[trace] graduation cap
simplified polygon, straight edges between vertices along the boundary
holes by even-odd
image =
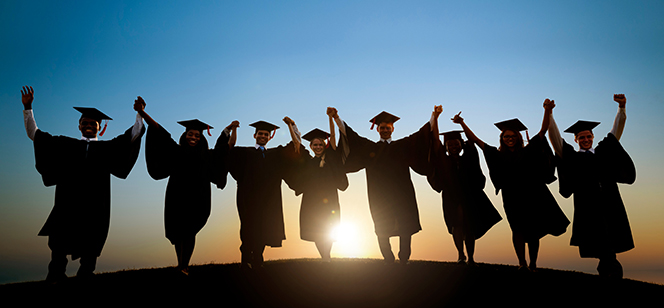
[[[260,130],[265,130],[269,132],[273,132],[271,138],[275,136],[274,135],[279,127],[273,124],[261,120],[248,125],[253,127],[257,130],[254,131],[257,132]]]
[[[393,123],[399,120],[400,118],[385,111],[383,111],[377,115],[370,120],[372,124],[371,128],[373,131],[375,124],[386,123]]]
[[[302,138],[310,142],[318,138],[323,140],[327,139],[330,135],[330,134],[317,128],[315,128],[304,135]]]
[[[572,133],[576,136],[579,133],[583,131],[588,130],[592,132],[592,128],[593,129],[600,124],[600,122],[596,122],[581,120],[579,120],[571,126],[564,131],[564,132],[568,133]]]
[[[444,136],[444,140],[443,143],[447,142],[448,140],[452,140],[457,139],[463,142],[463,140],[461,136],[461,133],[464,131],[457,130],[453,130],[455,131],[450,131],[441,133],[439,134]]]
[[[509,130],[516,131],[514,132],[519,132],[525,130],[527,130],[527,128],[521,121],[516,118],[514,119],[508,120],[500,122],[494,123],[495,126],[502,131]]]
[[[197,119],[191,119],[193,120],[179,121],[177,123],[183,126],[188,130],[197,130],[203,132],[203,131],[207,130],[209,136],[211,136],[211,134],[209,130],[214,128],[207,124]]]
[[[527,128],[521,121],[516,118],[515,118],[513,119],[512,119],[500,122],[494,123],[501,131],[510,130],[514,131],[514,132],[518,133],[525,130],[526,132],[526,140],[530,140],[528,133]]]
[[[81,113],[81,118],[80,116],[79,121],[84,118],[89,118],[94,120],[101,124],[102,120],[112,120],[112,118],[95,108],[89,107],[72,107]],[[102,130],[99,134],[99,136],[103,136],[107,126],[107,122],[106,122]]]

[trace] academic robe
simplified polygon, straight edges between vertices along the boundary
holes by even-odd
[[[315,242],[320,241],[333,240],[332,233],[335,227],[339,226],[340,218],[340,208],[338,190],[345,191],[349,184],[347,177],[342,167],[340,152],[328,147],[324,153],[324,166],[320,167],[321,157],[312,157],[304,150],[304,157],[298,165],[294,183],[291,187],[295,190],[296,195],[302,194],[300,213],[300,236],[302,240]]]
[[[282,179],[289,185],[291,177],[291,170],[293,166],[290,162],[296,160],[292,143],[285,146],[266,149],[264,152],[254,147],[232,147],[226,160],[228,170],[237,183],[237,192],[236,203],[241,224],[240,231],[240,236],[243,246],[253,247],[257,245],[265,245],[273,247],[281,247],[285,234],[281,190]]]
[[[484,188],[486,179],[480,167],[478,153],[474,143],[468,141],[463,144],[463,154],[456,158],[449,156],[439,139],[432,142],[437,142],[432,160],[433,167],[431,172],[427,177],[429,183],[434,190],[442,194],[443,209],[444,219],[449,233],[453,234],[454,228],[463,228],[467,234],[473,234],[475,239],[479,239],[494,225],[503,219],[484,192]],[[459,220],[459,210],[463,213],[463,220]]]
[[[419,131],[407,137],[390,142],[375,142],[360,136],[346,124],[346,137],[342,137],[342,142],[347,142],[350,150],[344,166],[347,172],[356,172],[364,168],[366,173],[368,194],[370,210],[374,223],[376,235],[380,237],[401,236],[408,236],[419,232],[421,228],[417,203],[410,173],[411,168],[420,175],[428,174],[429,165],[427,160],[428,149],[421,146],[429,144],[430,125],[428,121]]]
[[[484,153],[489,169],[491,179],[497,194],[501,189],[504,208],[511,231],[523,233],[527,240],[539,239],[548,234],[559,236],[565,232],[570,223],[546,185],[556,180],[554,175],[555,165],[553,154],[546,140],[536,136],[522,149],[514,151],[505,151],[501,152],[496,148],[485,144]]]
[[[100,256],[107,237],[110,223],[110,174],[122,179],[127,177],[136,162],[140,148],[140,138],[144,132],[144,127],[139,138],[131,142],[131,127],[125,133],[107,141],[88,141],[62,136],[53,136],[40,130],[36,131],[34,141],[36,168],[41,175],[45,186],[56,185],[54,207],[38,235],[50,237],[49,246],[52,250],[63,254],[72,255],[73,260],[82,255]]]
[[[563,158],[557,157],[560,162],[558,169],[561,196],[568,198],[574,194],[574,220],[570,245],[578,246],[581,257],[586,258],[595,258],[631,250],[634,246],[630,225],[623,201],[620,195],[617,183],[631,184],[635,182],[636,176],[636,170],[633,162],[630,157],[613,134],[609,133],[595,148],[595,154],[588,152],[578,152],[569,144],[563,143]]]
[[[220,190],[225,187],[227,174],[223,160],[229,149],[228,144],[229,137],[223,133],[219,136],[215,149],[208,149],[207,141],[201,135],[201,140],[196,147],[192,147],[187,144],[185,139],[186,131],[180,138],[180,145],[173,140],[168,132],[162,126],[149,127],[146,138],[146,163],[148,172],[153,179],[160,180],[169,177],[165,195],[164,223],[166,236],[173,244],[184,238],[193,237],[205,226],[211,211],[211,198],[210,183],[215,183]]]

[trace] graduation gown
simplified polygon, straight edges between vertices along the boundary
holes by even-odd
[[[295,184],[291,185],[297,195],[302,194],[300,213],[300,236],[302,240],[318,242],[322,241],[333,240],[332,233],[335,227],[339,225],[340,219],[340,208],[338,190],[344,191],[348,186],[348,179],[342,167],[340,153],[328,147],[324,153],[324,166],[320,167],[321,157],[311,157],[307,152],[298,165]]]
[[[186,131],[180,139],[181,146],[173,140],[170,135],[162,126],[157,127],[149,127],[146,138],[146,163],[148,172],[153,179],[160,180],[169,177],[165,197],[164,224],[166,237],[174,244],[181,239],[195,236],[205,225],[209,217],[211,209],[211,199],[210,182],[215,183],[219,189],[225,188],[227,174],[223,160],[229,149],[228,144],[229,137],[225,134],[221,134],[214,149],[209,149],[204,137],[195,148],[183,142]]]
[[[421,228],[417,203],[410,173],[411,168],[420,175],[426,175],[429,169],[427,148],[422,148],[422,145],[428,145],[430,137],[430,125],[428,121],[419,131],[407,137],[389,143],[372,141],[360,136],[346,124],[346,137],[342,137],[342,142],[347,142],[350,150],[344,166],[347,172],[355,172],[364,168],[366,173],[370,211],[374,222],[376,235],[380,237],[399,236],[407,236],[419,232]]]
[[[226,160],[228,170],[237,183],[237,192],[236,203],[241,224],[240,229],[240,236],[243,246],[264,245],[275,247],[281,247],[285,234],[281,190],[281,184],[283,179],[290,185],[292,174],[291,170],[293,166],[291,162],[296,160],[293,146],[291,142],[286,146],[266,149],[264,152],[254,147],[232,147]]]
[[[560,161],[558,168],[561,195],[566,198],[574,194],[574,212],[571,245],[578,246],[581,257],[598,258],[603,256],[628,251],[635,247],[627,214],[618,187],[617,183],[632,184],[636,178],[636,170],[633,162],[630,157],[613,134],[609,133],[595,148],[595,154],[587,152],[576,152],[572,146],[566,143],[563,144],[563,158],[557,157]]]
[[[542,138],[536,136],[521,150],[500,152],[497,148],[485,144],[484,151],[492,182],[496,190],[496,195],[501,189],[504,208],[508,221],[513,232],[519,232],[525,235],[526,239],[538,239],[548,234],[558,236],[564,233],[570,222],[560,208],[547,186],[557,179],[554,175],[555,167],[554,157],[548,143]]]
[[[126,178],[137,160],[140,148],[140,138],[145,130],[141,130],[141,135],[132,143],[131,138],[131,127],[125,133],[107,141],[88,141],[62,136],[53,136],[40,130],[36,131],[34,141],[36,168],[41,175],[45,186],[56,186],[54,207],[38,235],[50,237],[49,246],[53,251],[70,255],[75,259],[82,255],[100,256],[107,237],[110,223],[110,186],[111,174],[122,179]]]
[[[445,222],[449,233],[453,233],[454,228],[463,228],[467,234],[472,234],[475,239],[479,239],[494,225],[503,219],[484,192],[484,188],[486,179],[480,167],[478,153],[474,143],[466,141],[463,146],[463,154],[457,158],[448,156],[440,140],[434,140],[437,144],[432,158],[433,170],[427,177],[429,183],[435,191],[442,192],[443,212]],[[463,213],[463,220],[459,219],[459,210]]]

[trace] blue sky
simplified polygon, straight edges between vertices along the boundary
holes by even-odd
[[[595,134],[604,135],[610,128],[617,108],[611,97],[615,93],[626,93],[628,121],[621,141],[637,164],[637,183],[621,187],[638,248],[619,256],[626,268],[651,273],[664,269],[662,210],[662,146],[657,143],[664,129],[660,118],[664,111],[664,24],[661,20],[664,4],[660,1],[195,1],[4,1],[0,3],[0,103],[0,169],[0,282],[43,279],[49,254],[45,239],[35,236],[51,209],[54,189],[44,187],[34,165],[32,142],[26,137],[21,117],[20,87],[27,84],[35,88],[34,110],[38,126],[49,133],[78,137],[77,115],[72,106],[95,106],[113,117],[105,136],[119,135],[134,122],[133,100],[140,94],[147,102],[147,112],[175,136],[180,134],[179,120],[198,118],[215,127],[210,142],[233,120],[240,120],[238,145],[253,145],[249,123],[262,119],[281,126],[284,115],[293,118],[303,132],[316,127],[327,129],[326,106],[336,106],[342,118],[363,136],[378,139],[367,121],[384,109],[403,118],[395,126],[395,139],[416,131],[429,117],[433,106],[442,104],[441,131],[459,128],[447,120],[460,110],[475,133],[487,143],[497,145],[498,131],[492,123],[518,116],[535,135],[541,123],[543,99],[556,100],[555,118],[562,129],[579,119],[602,121]],[[102,270],[173,265],[175,259],[171,246],[163,235],[163,198],[166,182],[148,178],[142,153],[128,180],[113,180],[111,233],[98,267]],[[238,220],[234,202],[235,182],[230,178],[226,189],[213,191],[213,212],[208,224],[199,235],[193,263],[239,261]],[[413,259],[452,261],[457,257],[442,219],[440,199],[421,176],[413,175],[424,230],[414,237]],[[362,252],[349,252],[338,242],[336,256],[379,257],[368,211],[363,173],[350,175],[350,191],[341,194],[342,220],[355,223]],[[299,240],[297,221],[299,199],[284,187],[287,240],[282,248],[265,251],[268,258],[317,257],[313,244]],[[543,239],[540,266],[594,272],[595,261],[579,259],[576,249],[568,245],[571,227],[563,237]],[[505,219],[478,242],[478,262],[516,264]],[[570,219],[573,213],[572,200],[559,197],[556,182],[549,187]],[[501,200],[488,180],[486,190],[504,218]],[[287,131],[279,130],[270,147],[289,142]]]

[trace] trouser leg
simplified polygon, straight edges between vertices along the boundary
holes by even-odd
[[[399,259],[401,263],[405,264],[409,260],[411,253],[411,242],[412,238],[411,235],[403,235],[401,236],[400,237],[400,244]]]
[[[66,273],[66,267],[68,262],[66,253],[61,252],[58,248],[58,241],[57,237],[49,236],[48,242],[48,246],[51,250],[51,260],[48,266],[48,273],[46,279],[48,281],[55,281],[67,278]]]
[[[97,256],[93,255],[85,255],[80,257],[80,266],[77,272],[77,276],[92,276],[95,269],[96,268]]]
[[[389,263],[394,262],[395,258],[393,253],[391,249],[391,246],[389,241],[389,237],[386,237],[378,236],[378,242],[381,253],[382,254],[385,261]]]

